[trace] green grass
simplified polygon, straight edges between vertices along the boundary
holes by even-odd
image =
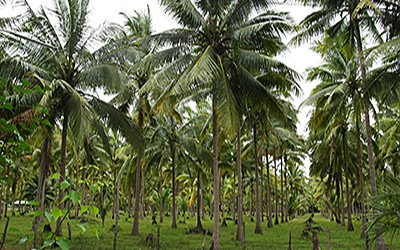
[[[164,222],[156,225],[151,225],[151,217],[140,220],[140,236],[130,236],[133,219],[126,219],[126,216],[121,216],[119,224],[118,242],[117,243],[118,249],[156,249],[156,243],[149,243],[145,241],[146,236],[151,232],[157,238],[157,230],[160,226],[161,238],[161,249],[201,249],[202,243],[204,239],[204,235],[189,235],[186,233],[190,227],[196,227],[196,217],[192,218],[186,219],[186,224],[178,223],[178,229],[170,229],[171,221],[171,217],[165,217]],[[250,217],[245,217],[246,227],[246,249],[287,249],[290,231],[292,236],[292,249],[311,249],[312,245],[311,238],[306,239],[301,237],[301,233],[304,228],[304,222],[309,215],[296,218],[288,223],[277,225],[272,228],[266,228],[266,221],[262,223],[263,235],[258,235],[254,234],[255,222],[250,222]],[[115,223],[107,216],[105,227],[101,227],[101,218],[93,218],[84,224],[87,229],[83,236],[76,225],[80,220],[71,220],[73,249],[112,249],[114,232],[111,226]],[[346,227],[342,227],[334,222],[328,221],[317,213],[313,219],[324,229],[331,228],[332,249],[365,249],[365,239],[360,239],[360,221],[354,220],[355,232],[347,232]],[[5,249],[32,249],[31,241],[19,244],[20,238],[24,235],[34,236],[31,228],[33,219],[32,215],[27,215],[23,216],[15,216],[11,217],[9,228],[5,244]],[[227,221],[228,228],[220,228],[220,248],[224,250],[227,249],[241,249],[241,243],[235,241],[236,230],[236,226],[233,221]],[[321,249],[328,249],[328,234],[323,232],[319,232],[318,237]],[[400,237],[396,236],[393,240],[386,238],[390,249],[400,249]],[[207,218],[202,222],[204,228],[213,230],[213,221]],[[4,231],[5,219],[0,219],[0,233]],[[207,240],[206,249],[210,248],[211,236],[207,236]],[[47,235],[47,233],[40,233],[40,239],[42,242]],[[100,240],[98,240],[92,228],[97,228]],[[64,235],[68,235],[68,231],[65,223],[63,230]],[[44,223],[42,223],[39,228],[42,232]],[[178,221],[184,219],[178,217]],[[55,226],[53,222],[52,226],[53,230]]]

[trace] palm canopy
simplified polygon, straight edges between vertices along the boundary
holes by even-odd
[[[233,135],[236,130],[237,106],[231,84],[237,84],[236,89],[253,99],[265,101],[276,108],[281,108],[263,84],[253,76],[253,72],[262,73],[271,72],[275,70],[279,72],[287,72],[289,78],[296,74],[293,71],[280,62],[273,59],[272,56],[286,48],[281,41],[284,32],[291,30],[293,26],[288,14],[269,11],[250,19],[253,10],[257,11],[271,7],[270,1],[197,1],[193,2],[187,1],[160,1],[166,11],[170,13],[183,28],[169,30],[146,38],[143,42],[157,44],[164,49],[145,58],[145,63],[152,64],[161,69],[156,75],[147,82],[142,91],[151,91],[157,86],[164,86],[164,93],[159,100],[163,101],[168,94],[182,95],[203,89],[210,89],[213,81],[217,83],[217,103],[219,119],[223,128]]]
[[[102,40],[107,28],[92,29],[89,25],[89,0],[63,0],[61,1],[52,1],[51,7],[47,8],[42,7],[36,12],[27,1],[17,2],[22,10],[20,15],[8,18],[2,18],[0,30],[2,37],[1,41],[3,48],[3,52],[10,56],[1,61],[0,75],[8,79],[19,79],[28,73],[33,84],[50,87],[50,91],[41,96],[41,104],[53,110],[52,114],[57,117],[68,114],[71,127],[77,137],[82,137],[86,122],[92,122],[96,114],[112,123],[115,128],[133,131],[134,136],[129,137],[141,140],[141,135],[135,128],[134,124],[122,116],[114,112],[118,111],[89,92],[96,92],[99,88],[116,91],[121,88],[122,81],[118,68],[105,60],[104,50],[99,49]],[[32,102],[37,102],[38,98],[32,98]],[[109,119],[118,116],[119,119]]]

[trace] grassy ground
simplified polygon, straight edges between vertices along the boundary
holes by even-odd
[[[151,225],[151,218],[148,217],[140,221],[140,236],[130,236],[133,219],[127,219],[126,216],[121,216],[118,236],[117,249],[156,249],[156,245],[155,240],[153,243],[145,241],[146,236],[151,233],[157,238],[157,229],[160,228],[161,240],[161,249],[201,249],[202,243],[204,239],[204,235],[187,235],[189,227],[196,227],[196,217],[192,218],[186,219],[186,224],[178,223],[178,229],[170,229],[171,221],[171,217],[165,217],[164,222],[156,225]],[[246,227],[246,249],[287,249],[289,238],[289,232],[291,232],[292,249],[312,249],[312,245],[311,238],[302,238],[301,233],[305,226],[304,222],[310,215],[305,215],[286,223],[269,228],[266,227],[266,220],[263,224],[263,235],[254,235],[255,222],[251,222],[249,217],[245,217]],[[80,229],[76,225],[80,220],[71,220],[73,249],[112,249],[114,232],[112,227],[114,223],[111,218],[107,218],[103,229],[100,218],[93,218],[84,224],[87,229],[83,236]],[[334,222],[328,221],[320,215],[316,214],[313,220],[319,223],[315,226],[320,226],[324,229],[331,228],[332,245],[332,249],[365,249],[365,239],[360,239],[360,221],[354,220],[355,232],[347,232],[346,227],[342,227]],[[32,242],[18,243],[23,235],[33,236],[33,232],[31,229],[33,217],[28,215],[11,217],[8,234],[5,243],[5,249],[32,249]],[[220,248],[224,250],[227,249],[241,249],[241,243],[235,241],[236,230],[236,226],[233,221],[227,221],[228,227],[220,228]],[[321,249],[328,249],[328,234],[323,232],[319,232],[318,237]],[[386,238],[390,249],[400,249],[400,235],[396,235],[393,240]],[[213,230],[213,221],[207,218],[202,222],[204,228]],[[0,233],[4,231],[5,219],[0,219]],[[206,249],[210,247],[211,236],[207,237]],[[92,228],[97,228],[100,240],[98,240]],[[42,242],[49,233],[40,233]],[[66,225],[63,229],[64,236],[69,234]],[[40,232],[43,230],[43,223],[40,226]],[[178,221],[184,219],[179,217]],[[52,227],[54,230],[54,222]]]

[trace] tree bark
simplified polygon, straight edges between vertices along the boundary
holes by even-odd
[[[268,228],[273,227],[272,218],[272,213],[271,198],[271,194],[270,179],[269,166],[269,162],[268,155],[269,157],[268,150],[268,146],[267,144],[266,151],[266,163],[267,181],[267,210],[268,216],[267,221],[268,219],[267,226]]]
[[[288,222],[288,193],[287,176],[287,156],[285,153],[285,157],[284,159],[285,163],[284,176],[285,195],[285,222]]]
[[[237,135],[237,166],[238,186],[238,208],[237,223],[237,227],[236,240],[238,241],[242,241],[242,236],[243,238],[242,232],[243,212],[243,204],[242,183],[242,173],[241,152],[241,130],[240,132],[241,126],[240,121],[238,122]]]
[[[201,187],[201,183],[200,174],[201,170],[198,170],[197,179],[197,224],[196,228],[203,230],[202,224],[201,221]]]
[[[274,176],[275,180],[275,220],[274,224],[277,225],[279,224],[278,215],[278,207],[279,199],[278,195],[277,180],[277,173],[276,156],[276,149],[274,146],[274,168],[275,172]]]
[[[336,215],[337,213],[336,222],[338,224],[340,224],[341,220],[340,203],[340,193],[339,176],[341,175],[337,174],[335,175],[337,176],[335,181],[336,187],[336,197],[337,211]]]
[[[214,186],[214,220],[213,243],[213,250],[219,250],[219,194],[219,183],[220,177],[219,179],[218,156],[218,126],[217,121],[218,123],[217,114],[217,91],[216,80],[213,80],[212,85],[212,93],[213,91],[212,100],[212,117],[213,123],[212,127],[213,137],[213,164]]]
[[[160,212],[159,219],[160,223],[163,222],[163,212],[164,214],[163,207],[163,189],[162,185],[163,183],[162,172],[160,169],[159,174],[159,189],[160,203],[159,214]]]
[[[349,172],[347,162],[347,156],[346,137],[346,133],[345,129],[343,129],[342,136],[343,150],[344,156],[345,179],[346,193],[347,213],[347,217],[348,222],[347,227],[347,231],[354,231],[354,228],[352,223],[351,212],[350,197],[349,182],[348,184]]]
[[[64,113],[63,125],[62,130],[62,141],[61,150],[60,171],[60,183],[62,183],[66,178],[65,160],[66,156],[66,142],[67,138],[68,122],[68,115],[69,117],[68,111],[65,110]],[[60,184],[59,191],[59,195],[58,200],[60,203],[58,207],[59,209],[64,210],[65,204],[64,206],[64,202],[61,203],[64,197],[64,192],[61,187],[61,185]],[[57,236],[62,236],[62,225],[61,227],[62,220],[62,216],[59,216],[61,217],[57,220],[56,227],[58,229],[56,233]]]
[[[284,223],[284,193],[283,188],[284,184],[283,179],[283,169],[284,161],[283,163],[284,154],[282,146],[281,149],[281,168],[280,173],[281,183],[280,187],[281,185],[281,223]]]
[[[172,164],[172,221],[171,228],[173,229],[177,228],[176,217],[176,204],[175,197],[176,193],[175,172],[175,150],[174,146],[171,146],[171,150]]]
[[[236,175],[234,171],[233,178],[233,185],[232,202],[232,218],[234,222],[236,218]]]
[[[256,222],[255,233],[258,234],[262,234],[261,221],[261,201],[259,191],[259,177],[258,160],[258,156],[257,139],[256,128],[256,124],[254,121],[253,125],[254,141],[255,166],[256,188],[255,192],[256,200]]]
[[[342,171],[340,169],[340,184],[341,200],[341,226],[345,226],[345,222],[344,207],[344,199],[343,184],[342,175]]]

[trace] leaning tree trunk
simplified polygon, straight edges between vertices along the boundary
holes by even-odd
[[[66,159],[66,142],[67,138],[68,122],[68,115],[69,115],[67,111],[64,111],[64,117],[62,131],[62,139],[61,149],[60,170],[60,183],[61,183],[66,180],[65,157]],[[60,202],[64,199],[64,192],[60,184],[59,191],[59,196],[58,198],[59,204],[58,208],[61,210],[64,210],[65,206],[64,202]],[[56,226],[57,230],[56,235],[58,236],[62,236],[62,225],[61,227],[62,220],[62,216],[60,216],[57,221]]]
[[[277,225],[279,224],[278,215],[278,207],[279,199],[278,195],[277,180],[277,173],[276,156],[276,149],[274,146],[274,168],[275,172],[274,176],[275,182],[275,220],[274,224]]]
[[[173,229],[177,228],[176,217],[176,203],[175,198],[176,193],[175,178],[175,150],[173,145],[170,150],[171,150],[172,164],[172,221],[171,228]]]
[[[212,127],[213,137],[213,164],[214,186],[214,228],[212,242],[213,240],[213,250],[219,250],[219,192],[219,183],[220,177],[219,179],[218,156],[218,130],[217,121],[218,123],[217,114],[217,91],[216,80],[213,80],[212,85],[212,93],[213,91],[212,100],[212,117],[213,123]]]
[[[347,231],[354,231],[354,228],[352,222],[351,213],[350,196],[349,192],[350,193],[348,180],[349,176],[349,172],[347,164],[347,154],[346,139],[345,138],[346,132],[344,128],[342,134],[342,138],[344,157],[345,178],[346,194],[346,196],[348,224]]]
[[[360,31],[359,22],[357,16],[353,19],[355,26],[355,33],[359,60],[363,92],[363,104],[365,120],[366,135],[367,139],[368,157],[369,167],[370,173],[371,195],[373,200],[378,198],[376,183],[375,167],[374,162],[373,148],[371,132],[369,113],[368,102],[369,104],[369,99],[367,95],[366,69],[364,63],[364,59],[362,43],[361,35]],[[387,250],[388,248],[383,234],[378,236],[375,242],[375,246],[376,250]],[[374,212],[379,212],[378,210]]]
[[[253,123],[254,143],[255,163],[255,168],[256,188],[255,192],[256,200],[256,222],[255,233],[258,234],[262,234],[261,221],[261,201],[259,191],[259,178],[258,159],[257,139],[256,128],[256,123]]]
[[[243,213],[243,204],[242,183],[242,173],[241,152],[241,130],[240,121],[238,122],[237,135],[237,166],[238,186],[238,204],[237,227],[236,240],[238,241],[242,241],[243,235],[242,229]]]
[[[272,212],[271,199],[271,195],[270,178],[269,168],[268,151],[268,145],[266,148],[266,163],[267,181],[267,210],[268,216],[267,220],[268,220],[267,226],[270,228],[271,227],[273,227],[272,218]]]

